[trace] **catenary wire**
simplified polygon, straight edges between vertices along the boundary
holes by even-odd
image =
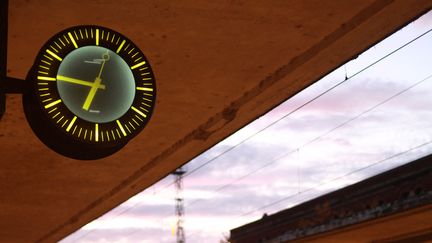
[[[342,179],[367,169],[403,155],[428,145],[432,144],[432,139],[426,142],[403,151],[392,155],[383,159],[377,161],[368,165],[351,171],[341,176],[335,177],[327,181],[321,183],[313,187],[308,188],[299,192],[292,194],[262,206],[255,209],[239,215],[236,217],[239,218],[244,217],[254,213],[258,213],[262,210],[281,203],[292,198],[294,198],[300,195],[308,192],[313,191],[320,187],[324,186],[335,181]],[[127,234],[126,238],[143,230],[141,229],[135,229]]]
[[[203,163],[184,175],[183,179],[184,178],[190,175],[200,169],[224,155],[233,150],[254,137],[269,128],[301,109],[333,90],[339,86],[350,80],[354,77],[365,71],[370,68],[397,52],[419,39],[428,34],[432,32],[431,28],[420,35],[402,45],[391,52],[387,54],[355,73],[348,78],[345,74],[345,79],[337,83],[333,86],[306,102],[301,105],[288,113],[272,122],[256,132],[247,137],[231,147],[212,158]],[[170,182],[161,189],[153,194],[158,193],[168,188],[174,184],[173,182]],[[342,127],[346,124],[341,124]],[[324,137],[327,134],[323,134]]]
[[[305,193],[311,191],[315,190],[318,187],[320,187],[335,181],[342,179],[346,177],[364,170],[382,163],[389,160],[403,155],[412,151],[428,145],[432,144],[432,140],[430,140],[426,142],[416,146],[410,148],[406,150],[390,156],[363,167],[357,169],[340,176],[334,178],[325,182],[321,183],[314,187],[311,187],[298,193],[292,194],[270,203],[243,214],[242,214],[237,217],[241,217],[246,216],[264,209],[278,204],[289,199]]]
[[[210,193],[219,192],[258,172],[264,169],[285,157],[313,143],[317,141],[323,137],[344,126],[350,123],[366,114],[387,103],[397,97],[403,94],[413,88],[419,85],[432,78],[432,73],[426,77],[412,84],[400,91],[381,101],[369,108],[355,116],[345,121],[324,133],[312,139],[298,147],[288,152],[278,156],[274,158],[270,161],[248,173],[234,179],[230,182],[217,188]],[[318,187],[324,185],[352,174],[368,168],[375,165],[384,162],[379,160],[379,162],[350,172],[341,177],[337,177],[333,179],[322,184],[318,185]],[[308,189],[288,196],[285,200],[312,190],[313,188]],[[192,205],[203,201],[207,201],[209,199],[197,199],[184,206],[188,207]],[[398,156],[417,148],[417,147],[408,150],[385,159],[384,161]],[[137,229],[132,231],[129,235],[134,234],[142,230],[141,229]],[[279,201],[274,202],[276,203],[271,203],[268,207],[279,203]],[[432,142],[432,141],[427,143],[419,146],[424,146]],[[161,217],[166,217],[170,214],[168,214]]]
[[[184,177],[186,177],[192,174],[203,167],[220,157],[236,148],[265,130],[271,127],[279,122],[289,116],[308,105],[323,96],[349,80],[354,77],[375,65],[385,59],[409,45],[432,31],[430,28],[429,30],[420,35],[401,46],[370,64],[362,69],[355,73],[351,76],[341,81],[318,95],[288,113],[272,122],[261,129],[242,140],[238,143],[226,150],[207,161],[201,165],[186,173]]]
[[[239,215],[238,214],[237,218],[243,217],[251,214],[260,212],[262,210],[281,203],[285,201],[298,196],[305,193],[316,190],[318,188],[347,177],[367,169],[383,163],[387,161],[398,157],[410,152],[431,144],[432,144],[432,140],[429,141],[416,146],[410,148],[406,150],[377,161],[373,163],[363,167],[356,169],[345,174],[331,179],[327,181],[321,183],[313,187],[308,188],[299,192],[292,194],[277,200],[255,209]],[[188,235],[190,236],[196,234],[196,233]],[[134,231],[132,234],[138,233]]]
[[[228,153],[269,128],[280,122],[282,120],[288,117],[323,96],[350,80],[354,77],[365,71],[380,62],[397,52],[421,38],[432,32],[432,28],[428,30],[387,54],[373,62],[357,72],[341,81],[309,100],[283,116],[279,118],[242,140],[238,143],[205,162],[184,175],[183,179],[184,178],[189,176],[222,156]],[[138,202],[131,207],[126,209],[115,215],[110,218],[115,218],[124,214],[132,210],[137,207],[142,203]],[[173,181],[158,191],[153,194],[155,194],[160,192],[168,188],[174,184]],[[75,242],[85,237],[95,230],[91,230],[85,234],[74,240]],[[327,133],[330,133],[338,128],[334,128]],[[347,125],[346,124],[340,125],[342,126]],[[326,135],[324,133],[321,137]],[[318,140],[319,138],[313,139]],[[266,167],[270,165],[264,166]]]
[[[268,167],[281,159],[286,157],[293,153],[294,153],[304,148],[317,141],[338,129],[339,129],[361,117],[370,112],[387,103],[397,97],[403,94],[413,88],[419,85],[432,78],[432,73],[426,77],[410,85],[402,90],[379,102],[371,107],[367,109],[355,116],[343,122],[329,130],[319,135],[298,147],[286,153],[284,153],[274,158],[268,162],[261,166],[241,176],[234,179],[230,182],[219,187],[211,192],[218,192],[223,190],[256,173]],[[200,201],[204,201],[209,199],[197,199],[186,205],[186,207],[194,204]]]
[[[254,137],[264,131],[273,126],[294,113],[308,105],[341,85],[350,80],[354,77],[358,75],[397,52],[416,41],[421,38],[432,32],[432,29],[430,29],[414,38],[380,58],[348,77],[345,73],[345,79],[337,83],[328,89],[306,102],[296,108],[283,116],[279,118],[257,131],[226,150],[208,160],[202,164],[193,169],[189,172],[185,174],[183,178],[184,178],[199,170],[205,166],[238,147]],[[171,182],[166,185],[162,187],[159,191],[155,192],[154,194],[158,193],[168,188],[174,184],[174,182]]]

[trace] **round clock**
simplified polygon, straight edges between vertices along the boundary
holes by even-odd
[[[32,68],[26,78],[32,85],[31,91],[23,96],[24,110],[34,132],[45,144],[54,150],[66,156],[79,159],[95,159],[107,156],[115,152],[121,148],[144,128],[151,116],[155,104],[156,94],[155,79],[149,63],[141,50],[129,39],[117,32],[110,29],[98,26],[77,26],[62,31],[51,38],[41,49]]]

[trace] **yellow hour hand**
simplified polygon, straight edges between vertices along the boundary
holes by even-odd
[[[57,75],[57,81],[62,81],[77,84],[86,86],[91,87],[95,87],[94,82],[91,82],[83,80],[73,78],[59,75]],[[105,85],[103,84],[99,84],[96,88],[105,89]]]
[[[91,88],[87,97],[82,108],[85,110],[89,110],[89,108],[95,96],[96,92],[98,88],[98,87],[102,86],[101,81],[102,81],[98,76],[93,84],[92,82],[92,88]]]

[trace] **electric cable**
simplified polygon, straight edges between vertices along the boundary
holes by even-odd
[[[314,187],[311,187],[298,193],[292,194],[270,203],[243,214],[242,214],[237,217],[243,217],[262,210],[263,209],[276,205],[282,202],[299,195],[311,191],[315,190],[316,188],[341,179],[369,168],[377,165],[394,158],[398,157],[407,153],[425,146],[428,145],[432,144],[432,140],[429,140],[429,141],[419,145],[410,148],[404,151],[397,153],[368,165],[357,169],[340,176],[334,178],[325,182],[321,183]]]
[[[397,52],[419,39],[428,34],[432,31],[432,29],[430,29],[425,32],[411,40],[387,54],[355,73],[348,78],[345,74],[345,79],[337,83],[328,89],[316,96],[310,100],[304,103],[288,113],[272,122],[239,142],[231,147],[205,162],[184,175],[184,178],[192,174],[203,167],[214,161],[220,157],[233,150],[262,132],[267,129],[278,123],[289,116],[313,102],[351,79],[380,62]],[[160,191],[162,191],[174,184],[172,182],[167,185],[163,187]]]
[[[262,206],[255,209],[239,215],[235,218],[240,218],[255,213],[259,212],[264,209],[281,203],[285,201],[298,196],[305,193],[316,190],[318,188],[328,184],[335,181],[345,178],[354,174],[375,166],[383,163],[391,159],[393,159],[420,148],[432,144],[432,139],[426,142],[390,156],[360,168],[351,171],[343,175],[336,177],[324,182],[320,183],[319,184],[296,193],[292,194]],[[138,233],[144,229],[135,229],[126,235],[129,236]]]
[[[199,170],[205,166],[238,147],[254,137],[262,132],[267,129],[278,123],[289,116],[308,105],[341,85],[380,62],[409,45],[426,35],[432,32],[432,28],[412,39],[396,49],[373,62],[355,73],[349,77],[345,73],[345,79],[337,83],[328,89],[306,102],[296,108],[288,113],[272,122],[239,142],[226,150],[208,160],[202,164],[198,166],[189,172],[185,174],[183,178],[185,178],[190,175]],[[168,188],[175,183],[171,182],[158,191],[153,194],[156,194]]]
[[[432,78],[432,73],[426,77],[412,84],[400,91],[381,101],[369,108],[355,116],[338,125],[324,133],[312,139],[300,146],[294,149],[289,152],[285,153],[274,158],[270,161],[266,163],[262,166],[246,174],[236,178],[229,183],[223,185],[214,190],[211,191],[211,193],[219,192],[237,183],[245,178],[250,176],[273,164],[283,158],[317,141],[323,137],[344,126],[350,123],[364,115],[374,110],[384,104],[390,101],[406,92],[411,89],[419,85]],[[317,186],[319,187],[352,174],[370,167],[378,163],[373,163],[372,165],[366,166],[358,170],[352,171],[341,177],[338,177]],[[308,189],[291,195],[282,201],[286,200],[312,190],[313,189]],[[187,207],[200,202],[210,200],[208,199],[197,199],[184,206]],[[384,161],[394,157],[396,157],[412,150],[417,149],[417,146],[415,148],[408,150],[390,157],[384,160]],[[130,233],[134,234],[140,231],[142,229],[137,229]],[[279,201],[274,202],[276,203],[271,203],[268,207],[279,203]],[[419,146],[424,146],[432,142],[432,140],[426,144],[421,145]],[[162,216],[163,217],[167,217],[169,214]]]
[[[246,174],[236,178],[229,183],[221,186],[211,192],[218,192],[222,190],[235,184],[243,179],[252,175],[273,164],[283,158],[298,151],[303,148],[317,141],[338,129],[350,123],[368,113],[374,110],[384,104],[403,94],[404,93],[413,88],[432,78],[432,74],[431,74],[424,78],[419,81],[412,84],[404,89],[389,97],[369,108],[355,116],[347,120],[336,126],[324,133],[312,139],[298,147],[288,152],[278,156],[274,158],[260,167]],[[198,199],[186,205],[186,207],[196,203],[196,201],[206,200],[208,199]]]
[[[423,33],[387,54],[373,62],[357,72],[334,85],[291,111],[250,135],[236,144],[212,158],[203,163],[184,175],[183,178],[185,178],[189,176],[217,159],[233,150],[264,131],[278,123],[282,120],[288,117],[294,113],[302,109],[306,106],[335,89],[341,85],[345,83],[361,73],[374,66],[378,63],[384,60],[392,55],[397,52],[421,38],[432,32],[432,28]],[[345,125],[361,116],[367,112],[363,112],[347,121],[308,142],[307,144],[313,143],[315,141],[337,129]],[[109,218],[113,219],[122,215],[132,210],[142,204],[140,201],[131,207],[126,209],[115,215]],[[173,185],[175,183],[171,182],[158,191],[152,194],[157,194]],[[91,230],[85,234],[74,240],[75,242],[85,237],[95,230]],[[267,167],[281,158],[279,157],[264,165],[263,168]],[[219,191],[229,186],[230,185],[224,185],[216,190]],[[235,180],[238,181],[245,178],[250,175],[245,175]],[[420,83],[431,77],[431,75],[426,78],[418,83]],[[258,170],[248,174],[253,174],[259,171]],[[302,148],[307,145],[305,144],[298,148]],[[411,86],[406,89],[412,88]],[[393,96],[388,99],[394,98]],[[380,103],[375,106],[381,105]],[[407,90],[403,90],[402,93]],[[283,157],[288,156],[284,155]],[[413,85],[416,86],[417,84]]]
[[[383,163],[389,160],[403,155],[412,151],[423,147],[432,144],[432,140],[429,141],[416,146],[410,148],[406,150],[392,155],[381,160],[375,162],[366,166],[356,169],[345,174],[331,179],[327,181],[321,183],[313,187],[306,189],[294,194],[287,196],[275,201],[260,207],[245,213],[238,215],[237,218],[243,217],[251,214],[260,212],[262,210],[267,208],[281,203],[285,201],[298,196],[305,193],[316,190],[318,188],[328,184],[335,181],[345,178],[354,174]],[[196,234],[196,232],[189,235],[190,236]],[[136,231],[132,233],[137,233]]]
[[[231,151],[252,138],[289,116],[308,105],[323,96],[349,80],[354,77],[375,65],[385,59],[409,45],[432,31],[430,28],[429,30],[420,35],[401,46],[370,64],[357,72],[351,76],[341,81],[323,92],[291,111],[285,115],[277,119],[251,135],[241,141],[235,145],[226,150],[192,170],[183,176],[186,177],[192,174],[203,167],[212,162],[223,155]]]

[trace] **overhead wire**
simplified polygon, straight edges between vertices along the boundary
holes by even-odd
[[[310,187],[306,189],[284,197],[275,201],[269,203],[257,208],[242,214],[238,215],[237,218],[244,217],[251,214],[259,212],[262,210],[281,203],[285,201],[311,191],[313,191],[320,187],[324,186],[328,184],[347,177],[359,172],[363,171],[374,166],[381,164],[387,161],[403,155],[428,145],[432,144],[432,139],[426,142],[408,149],[372,163],[360,168],[351,171],[347,173],[337,177],[335,177],[329,180],[318,184],[313,187]],[[135,229],[127,234],[128,237],[139,232],[144,229]],[[204,201],[207,199],[201,199],[193,202],[192,204],[200,201]],[[165,217],[167,216],[162,216]]]
[[[198,166],[185,174],[183,177],[184,179],[217,159],[233,150],[248,141],[262,132],[268,129],[291,115],[296,112],[330,92],[336,88],[350,80],[354,77],[365,71],[397,52],[421,38],[432,32],[432,28],[414,38],[380,58],[348,77],[345,74],[345,79],[337,83],[319,94],[296,108],[283,116],[275,120],[270,123],[247,137],[236,144],[227,149]],[[323,134],[317,137],[305,144],[297,149],[304,147],[337,129],[345,125],[363,115],[366,111],[343,123]],[[113,219],[122,215],[128,212],[141,205],[143,203],[139,202],[132,206],[111,217]],[[175,183],[171,182],[158,191],[156,191],[152,194],[157,194],[173,185]],[[259,170],[247,174],[235,180],[236,182],[249,176],[259,171]],[[85,237],[95,231],[90,229],[90,231],[74,240],[76,241]],[[278,156],[276,159],[264,165],[263,168],[270,166],[273,163],[280,159]],[[219,191],[231,185],[224,185],[216,190]],[[431,77],[431,75],[426,78],[418,83],[420,83]],[[382,104],[378,104],[370,109],[373,109]],[[405,90],[398,93],[398,94],[407,91]],[[407,90],[413,87],[409,86]],[[388,99],[394,98],[393,96]],[[284,155],[283,157],[288,156]],[[415,86],[419,84],[413,85]]]
[[[183,178],[185,178],[200,169],[224,155],[238,147],[259,134],[264,131],[301,109],[343,84],[350,80],[354,77],[365,71],[380,62],[409,45],[426,35],[432,32],[432,28],[414,38],[380,58],[348,77],[348,76],[345,72],[345,79],[337,83],[328,89],[306,102],[279,118],[260,129],[226,150],[213,157],[184,175]],[[159,192],[164,190],[169,187],[173,185],[173,181],[162,188]],[[334,130],[338,129],[340,127],[335,127]],[[359,117],[355,117],[352,119],[356,119]],[[341,124],[342,127],[346,124]],[[364,114],[359,114],[360,116]],[[333,131],[332,129],[329,133]],[[347,121],[348,123],[351,121]],[[325,136],[326,134],[322,135]]]
[[[213,193],[221,191],[256,173],[268,167],[281,159],[286,157],[291,154],[298,151],[311,144],[317,141],[338,129],[350,123],[368,113],[387,103],[397,97],[403,94],[413,88],[419,85],[432,78],[432,73],[424,78],[408,86],[402,90],[381,101],[360,113],[353,117],[343,122],[324,133],[312,139],[298,147],[288,152],[278,156],[274,158],[270,161],[259,167],[251,171],[246,174],[236,178],[230,182],[221,186],[216,189],[210,192]],[[209,199],[197,199],[185,205],[188,207],[199,202],[203,201],[207,201]],[[310,190],[306,190],[293,195],[294,196],[308,191]],[[138,228],[133,234],[140,231]],[[346,175],[352,174],[351,172]],[[368,168],[367,166],[363,168]]]
[[[328,184],[345,178],[354,174],[383,163],[387,161],[398,157],[428,145],[432,144],[432,139],[426,142],[390,156],[363,167],[353,170],[343,175],[336,177],[324,182],[320,183],[317,185],[287,196],[277,200],[269,203],[257,208],[242,214],[238,215],[237,218],[244,217],[254,213],[260,213],[264,209],[274,206],[290,199],[311,191],[313,191],[320,187],[324,186]],[[134,234],[141,230],[133,231],[133,235]],[[196,233],[190,234],[192,235],[197,234]]]
[[[184,175],[186,177],[192,174],[203,167],[220,157],[236,148],[265,130],[271,127],[279,122],[289,116],[308,105],[323,96],[349,80],[354,77],[380,62],[409,45],[432,31],[430,28],[429,30],[420,35],[401,46],[370,64],[349,77],[337,83],[328,89],[291,111],[260,129],[254,133],[242,140],[238,143],[207,161]]]
[[[242,180],[266,168],[275,163],[281,159],[286,157],[294,153],[299,151],[305,147],[317,141],[338,129],[343,127],[348,124],[388,102],[401,95],[411,89],[419,85],[432,78],[432,73],[426,77],[412,84],[400,91],[369,108],[355,116],[343,122],[329,130],[312,139],[298,147],[291,150],[291,151],[282,154],[274,158],[270,161],[246,174],[236,178],[229,183],[226,184],[219,187],[211,192],[218,192],[237,183]],[[186,207],[191,205],[197,202],[203,200],[207,199],[198,199],[186,205]]]
[[[429,141],[413,147],[380,160],[368,165],[349,172],[341,176],[339,176],[325,182],[321,183],[314,187],[311,187],[298,193],[292,194],[288,196],[282,198],[260,207],[248,212],[242,214],[237,217],[243,217],[262,210],[269,207],[276,205],[291,198],[295,197],[301,194],[303,194],[307,192],[312,191],[319,187],[323,186],[335,181],[342,179],[346,177],[364,170],[382,163],[389,160],[403,155],[414,150],[416,150],[422,147],[432,144],[432,140],[429,140]]]
[[[296,108],[283,116],[270,123],[264,127],[253,133],[247,137],[231,147],[227,149],[198,166],[185,174],[183,178],[187,177],[226,154],[231,151],[238,147],[259,134],[283,120],[289,116],[313,102],[331,91],[350,80],[354,77],[365,71],[380,62],[409,45],[426,35],[432,32],[432,28],[414,38],[380,58],[348,77],[347,73],[345,71],[345,79],[337,83],[328,89],[306,102]],[[174,184],[174,182],[170,182],[157,192],[153,192],[156,194],[168,188]]]

